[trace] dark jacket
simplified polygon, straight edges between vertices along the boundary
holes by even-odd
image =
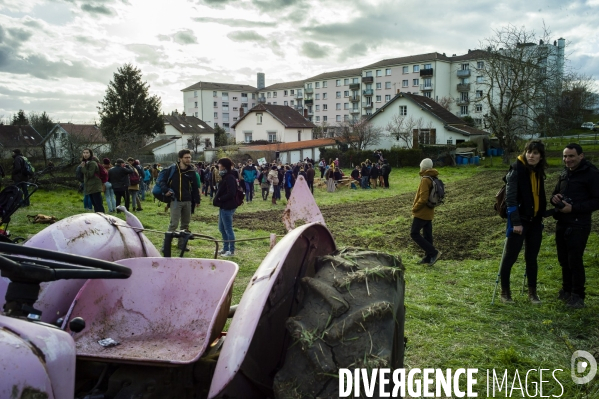
[[[108,180],[112,185],[113,191],[123,191],[127,189],[129,185],[129,179],[128,175],[135,172],[131,168],[122,166],[118,164],[111,168],[108,172]]]
[[[237,209],[237,205],[235,197],[237,192],[238,182],[237,178],[230,172],[223,177],[221,182],[218,186],[218,189],[214,197],[213,201],[213,205],[225,210]]]
[[[180,169],[179,164],[177,163],[168,168],[176,168],[169,186],[168,181],[161,181],[160,186],[163,194],[167,194],[171,189],[173,192],[172,199],[181,202],[190,201],[196,204],[200,203],[198,179],[194,166],[191,166],[184,170]],[[170,170],[168,174],[170,177]]]
[[[380,169],[378,169],[376,165],[373,165],[370,170],[370,178],[373,179],[377,179],[380,174]]]
[[[506,203],[509,208],[515,206],[516,210],[509,215],[513,226],[521,226],[523,221],[529,222],[534,221],[540,223],[546,211],[547,204],[544,183],[544,179],[539,175],[537,175],[539,183],[539,207],[536,217],[534,214],[534,201],[529,169],[520,161],[517,161],[511,165],[511,168],[506,177]]]
[[[99,176],[99,167],[97,162],[93,160],[89,160],[82,168],[82,172],[84,177],[84,194],[86,195],[93,194],[98,192],[102,192],[102,182]]]
[[[366,177],[369,176],[370,172],[367,166],[363,166],[361,169],[361,175],[362,177]]]
[[[313,182],[314,180],[315,175],[315,171],[311,166],[308,170],[307,168],[306,175],[307,176],[306,178],[307,182]]]
[[[585,159],[583,159],[577,168],[573,172],[566,168],[560,175],[558,182],[552,195],[561,194],[566,198],[571,199],[572,209],[572,213],[566,213],[556,212],[553,217],[560,222],[581,226],[590,226],[592,212],[599,209],[599,169]]]
[[[16,183],[24,181],[27,181],[27,179],[25,171],[25,162],[22,155],[18,155],[14,157],[13,162],[12,175],[11,173],[12,178]]]
[[[360,175],[360,171],[356,169],[353,169],[351,173],[351,178],[355,180],[359,180]]]
[[[388,163],[384,163],[381,169],[381,175],[384,176],[389,176],[389,175],[391,172],[391,167]]]

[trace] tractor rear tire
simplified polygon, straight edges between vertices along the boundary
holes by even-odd
[[[295,316],[288,318],[286,326],[291,336],[291,341],[282,367],[275,377],[274,390],[276,398],[331,398],[339,396],[339,369],[376,368],[402,368],[404,353],[404,270],[400,259],[384,253],[367,250],[349,248],[317,259],[314,277],[303,277],[296,299],[300,304],[299,310]]]

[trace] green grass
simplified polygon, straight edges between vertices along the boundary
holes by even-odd
[[[435,235],[451,236],[442,245],[460,247],[465,229],[478,237],[477,246],[471,253],[476,255],[462,260],[443,258],[431,269],[416,264],[422,255],[409,240],[411,199],[419,181],[417,168],[394,169],[390,178],[391,190],[356,190],[342,189],[330,194],[325,188],[315,190],[316,202],[330,213],[339,207],[343,217],[328,224],[340,248],[363,239],[371,249],[379,247],[402,258],[406,269],[406,334],[408,341],[405,363],[408,368],[473,368],[518,371],[522,374],[531,368],[564,369],[563,373],[557,374],[565,390],[563,398],[599,398],[599,376],[589,385],[579,386],[572,383],[570,377],[570,358],[575,349],[599,352],[598,284],[599,280],[599,238],[596,227],[591,235],[585,256],[587,279],[587,308],[571,312],[554,298],[560,288],[561,270],[557,262],[553,234],[555,223],[548,219],[539,259],[539,295],[544,304],[533,307],[520,292],[524,268],[522,254],[513,269],[511,278],[515,304],[510,306],[500,304],[497,295],[495,305],[490,305],[503,245],[502,221],[485,209],[492,206],[492,195],[501,185],[499,175],[508,168],[496,157],[493,165],[470,166],[440,169],[441,176],[448,187],[453,188],[448,202],[438,212],[434,223]],[[46,226],[29,224],[25,216],[41,213],[61,218],[83,212],[82,195],[70,190],[50,191],[39,190],[32,198],[32,207],[18,210],[9,226],[13,235],[31,236]],[[268,252],[268,239],[238,243],[234,260],[241,267],[235,283],[233,302],[238,303],[254,271]],[[259,199],[238,209],[236,216],[274,209],[278,212],[260,213],[251,229],[234,227],[237,239],[269,236],[265,217],[272,218],[268,222],[279,223],[284,206]],[[197,213],[192,219],[191,231],[220,238],[216,222],[217,209],[204,199]],[[168,215],[156,204],[149,200],[144,203],[144,211],[137,214],[146,227],[162,231],[168,226]],[[207,241],[193,241],[190,257],[211,257],[215,246]],[[388,215],[379,206],[400,196],[402,205]],[[159,248],[162,243],[162,235],[148,232],[147,237]],[[555,168],[548,175],[547,191],[551,191],[558,172]],[[560,394],[559,386],[548,384],[543,395]],[[481,185],[485,186],[485,196],[462,198],[471,191],[481,190]],[[369,222],[363,223],[361,219],[351,217],[364,214]],[[450,217],[457,214],[466,216],[457,222]],[[550,159],[552,165],[560,165],[560,158]],[[489,172],[492,180],[479,179]],[[478,376],[480,384],[485,378],[481,371]]]

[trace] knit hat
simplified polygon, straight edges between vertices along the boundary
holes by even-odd
[[[126,162],[122,159],[120,158],[119,158],[115,161],[115,164],[122,164]]]
[[[103,158],[102,163],[106,165],[110,164],[110,159],[108,158]]]
[[[422,160],[420,164],[420,170],[423,171],[434,168],[433,167],[433,162],[430,158],[426,158]]]

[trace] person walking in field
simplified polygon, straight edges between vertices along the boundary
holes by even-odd
[[[433,185],[432,179],[437,177],[439,173],[433,166],[433,162],[429,157],[420,162],[420,174],[421,178],[419,186],[413,202],[412,213],[413,218],[410,236],[424,251],[425,255],[419,263],[422,264],[434,265],[442,253],[433,246],[433,232],[432,225],[435,209],[427,206],[428,201],[431,189]]]

